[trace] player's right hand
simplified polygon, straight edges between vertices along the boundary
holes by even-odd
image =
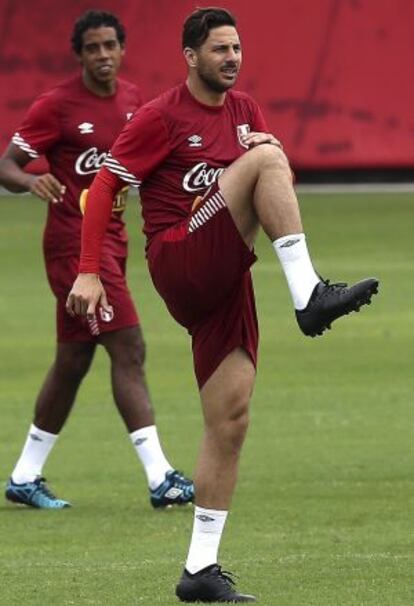
[[[41,175],[30,175],[28,186],[28,190],[35,195],[46,202],[57,203],[63,201],[63,196],[67,188],[62,184],[50,173],[46,173]]]
[[[105,291],[98,275],[91,273],[80,273],[76,279],[68,296],[66,304],[66,311],[73,317],[76,315],[86,316],[90,320],[95,319],[96,308],[99,304],[106,311],[111,312],[111,308],[108,303]]]

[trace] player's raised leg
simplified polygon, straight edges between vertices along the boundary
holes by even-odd
[[[251,360],[243,349],[236,349],[226,357],[201,389],[201,397],[204,419],[204,435],[198,460],[195,478],[196,500],[192,538],[184,572],[176,589],[176,594],[182,601],[193,602],[249,602],[254,601],[254,597],[236,592],[230,573],[223,573],[218,563],[218,549],[237,478],[240,453],[248,426],[249,410],[249,403],[255,379],[255,369]]]
[[[314,268],[309,254],[303,230],[298,202],[292,184],[292,175],[286,156],[278,146],[265,143],[254,148],[236,160],[219,178],[220,189],[240,233],[248,246],[252,248],[259,224],[263,228],[273,245],[283,269],[293,301],[299,326],[305,335],[312,336],[323,333],[336,319],[353,311],[358,311],[362,305],[369,304],[372,296],[378,290],[378,280],[374,278],[366,279],[349,287],[345,283],[333,284],[321,279]]]
[[[5,496],[9,501],[38,508],[59,509],[69,507],[70,503],[55,497],[46,484],[45,480],[42,476],[43,468],[74,403],[77,392],[84,377],[88,371],[94,355],[95,343],[58,343],[55,360],[47,375],[36,401],[34,419],[27,435],[26,441],[18,461],[7,484]]]
[[[153,411],[146,382],[144,367],[145,359],[145,345],[140,327],[135,326],[103,334],[99,338],[109,354],[111,362],[111,377],[114,400],[128,430],[132,444],[144,468],[149,486],[151,504],[155,507],[165,507],[171,505],[183,505],[194,501],[194,487],[193,482],[174,469],[165,456],[159,439]]]

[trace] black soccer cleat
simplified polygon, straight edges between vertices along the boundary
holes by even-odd
[[[238,593],[235,589],[231,573],[223,571],[219,565],[213,564],[194,574],[191,574],[185,569],[180,580],[176,588],[176,595],[182,602],[199,602],[203,603],[218,602],[236,603],[247,602],[255,602],[256,598],[251,595]]]
[[[296,318],[300,328],[305,335],[313,337],[318,335],[322,335],[325,330],[331,328],[331,323],[342,316],[346,315],[353,311],[358,312],[361,306],[370,304],[372,296],[378,292],[379,281],[375,278],[368,278],[348,287],[346,283],[329,284],[329,280],[322,280],[315,286],[308,304],[306,308],[302,310],[296,310]]]

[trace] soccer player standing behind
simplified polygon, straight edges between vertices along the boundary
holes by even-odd
[[[111,307],[97,309],[96,316],[87,320],[70,317],[65,310],[66,298],[78,270],[82,217],[88,188],[105,159],[108,151],[120,130],[142,103],[140,92],[136,86],[117,77],[125,47],[125,30],[116,17],[110,13],[90,10],[75,23],[72,38],[72,47],[81,64],[81,74],[67,80],[39,97],[31,107],[0,161],[0,183],[13,192],[29,191],[48,203],[48,213],[43,242],[47,277],[57,302],[57,343],[56,356],[37,398],[34,416],[23,450],[6,487],[6,499],[34,507],[59,509],[69,506],[69,502],[56,498],[48,488],[42,475],[43,466],[73,406],[78,389],[92,362],[97,344],[104,346],[110,358],[112,386],[115,402],[146,472],[152,506],[157,507],[190,502],[193,498],[193,483],[172,467],[164,455],[158,437],[144,375],[145,347],[136,311],[126,281],[127,237],[122,217],[129,185],[125,181],[113,197],[108,230],[103,245],[105,268],[102,279],[111,301]],[[50,166],[50,173],[34,176],[24,171],[26,163],[45,154]]]
[[[223,572],[217,562],[219,544],[235,487],[240,453],[248,425],[249,404],[255,380],[258,340],[258,329],[250,267],[257,260],[252,249],[260,226],[271,240],[283,268],[293,300],[299,327],[307,335],[321,334],[335,320],[369,302],[379,283],[374,277],[350,286],[323,281],[313,267],[308,251],[288,161],[277,140],[268,130],[260,109],[248,95],[233,90],[241,64],[241,47],[234,17],[224,9],[204,8],[196,11],[185,21],[183,33],[183,50],[188,69],[188,80],[142,107],[122,131],[90,189],[83,230],[80,273],[68,298],[67,308],[71,312],[92,317],[99,301],[106,303],[99,275],[105,271],[102,247],[109,220],[113,193],[125,182],[140,186],[149,268],[154,284],[174,318],[188,330],[192,338],[194,367],[199,387],[205,425],[195,478],[196,494],[193,533],[184,572],[176,588],[176,595],[184,602],[253,602],[255,597],[237,592],[229,574]]]

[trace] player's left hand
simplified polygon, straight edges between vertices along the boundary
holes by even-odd
[[[283,147],[280,141],[274,137],[271,133],[254,132],[250,132],[245,134],[241,137],[243,144],[247,145],[250,148],[255,147],[261,144],[268,143],[276,146],[283,150]]]
[[[108,303],[105,291],[98,275],[91,273],[78,274],[67,299],[66,306],[66,311],[73,317],[76,315],[86,316],[90,320],[94,319],[96,307],[99,305],[106,311],[110,312],[111,308]]]

